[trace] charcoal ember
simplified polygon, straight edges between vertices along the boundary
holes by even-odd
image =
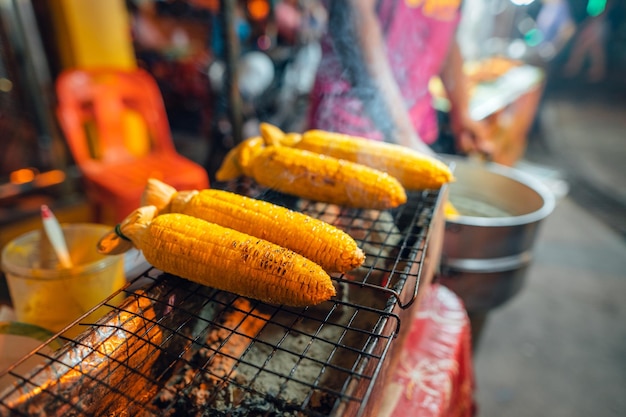
[[[142,296],[133,296],[124,301],[120,312],[111,312],[101,321],[102,325],[78,338],[75,344],[65,346],[48,362],[33,369],[20,383],[6,389],[0,396],[1,401],[0,416],[22,415],[35,416],[68,416],[121,415],[122,411],[132,406],[132,399],[125,394],[130,390],[148,391],[153,387],[148,375],[159,354],[153,347],[160,344],[162,337],[159,327],[154,324],[155,312],[150,299]]]
[[[237,361],[270,317],[255,310],[249,301],[243,298],[235,298],[227,309],[218,314],[213,327],[207,334],[202,345],[194,347],[188,351],[184,366],[169,379],[162,390],[157,394],[153,402],[167,416],[201,416],[209,408],[216,410],[229,408],[241,401],[243,395],[235,389],[240,378],[236,371]]]
[[[333,224],[354,237],[368,256],[366,265],[358,269],[354,275],[333,274],[339,295],[326,303],[302,308],[267,305],[254,301],[242,304],[233,300],[240,297],[174,277],[152,268],[129,288],[145,290],[151,305],[137,315],[159,330],[160,336],[146,332],[149,324],[128,330],[118,356],[110,355],[102,366],[81,351],[80,365],[72,369],[85,375],[73,381],[55,374],[46,379],[31,373],[2,373],[2,381],[18,381],[21,392],[16,396],[16,389],[0,392],[0,415],[101,416],[299,416],[341,415],[355,410],[377,395],[370,389],[394,335],[399,331],[400,315],[396,315],[395,291],[401,292],[416,267],[414,250],[420,250],[435,203],[434,194],[422,193],[418,200],[386,212],[346,209],[333,205],[300,200],[283,202],[287,206]],[[106,328],[118,326],[106,320],[90,327],[93,358],[102,353],[95,346],[108,335]],[[262,191],[251,182],[251,191],[261,195]],[[51,362],[66,360],[53,354]],[[30,392],[23,388],[31,382]],[[361,396],[373,392],[371,398]],[[145,282],[153,286],[146,290]]]
[[[286,404],[276,404],[271,399],[267,399],[259,396],[252,396],[245,398],[234,407],[228,408],[221,408],[213,409],[208,415],[213,416],[236,417],[256,417],[260,416],[267,417],[303,417],[307,415],[301,411],[295,410],[289,410],[289,408],[294,408],[294,406],[290,406]]]
[[[193,333],[198,316],[187,311],[199,311],[214,290],[152,269],[149,276],[118,306],[88,328],[72,342],[61,348],[42,365],[14,378],[13,386],[6,388],[0,395],[0,416],[11,415],[46,416],[151,416],[158,410],[147,405],[159,389],[159,378],[165,378],[172,372],[171,365],[177,356],[171,352],[181,352],[189,339],[188,333]],[[188,323],[187,327],[179,332],[181,337],[172,337],[172,331],[181,323]]]
[[[341,327],[329,326],[319,334],[320,341],[312,343],[309,336],[319,326],[320,320],[310,318],[304,321],[298,319],[298,313],[293,310],[264,305],[254,306],[241,297],[227,312],[221,312],[214,320],[213,329],[206,334],[204,345],[195,347],[185,358],[185,365],[171,377],[162,391],[155,397],[153,404],[162,411],[160,415],[172,417],[187,416],[274,416],[297,417],[307,415],[312,411],[324,414],[330,412],[337,398],[321,390],[312,391],[310,385],[301,381],[313,381],[323,374],[323,362],[328,360],[333,350],[333,344],[322,340],[338,340],[342,333]],[[347,319],[338,310],[334,318],[339,321]],[[301,356],[305,353],[311,359],[305,360]],[[282,345],[280,351],[275,348],[276,344]],[[285,335],[287,328],[293,329]]]

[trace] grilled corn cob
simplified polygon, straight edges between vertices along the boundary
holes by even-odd
[[[237,146],[231,149],[226,155],[216,173],[216,179],[219,181],[229,181],[244,175],[244,166],[248,166],[252,163],[251,160],[265,145],[264,139],[260,136],[256,136],[247,139]]]
[[[238,162],[240,150],[240,146],[235,146],[227,152],[221,164],[216,172],[215,176],[218,181],[229,181],[237,178],[243,174]]]
[[[452,219],[456,218],[461,215],[460,214],[456,208],[454,206],[449,200],[447,200],[444,205],[444,214],[447,219]]]
[[[439,189],[442,185],[454,181],[454,176],[446,164],[436,158],[400,145],[370,140],[363,138],[320,130],[309,130],[300,135],[285,134],[277,127],[262,123],[261,132],[266,142],[278,143],[298,149],[302,149],[363,164],[383,171],[398,179],[407,190]]]
[[[328,272],[346,272],[356,268],[363,264],[365,256],[352,237],[338,228],[327,223],[304,214],[271,203],[216,189],[207,189],[199,191],[180,191],[156,179],[150,179],[142,197],[142,205],[154,205],[159,209],[159,213],[180,213],[196,217],[258,237],[287,248],[316,262]]]
[[[267,145],[285,145],[286,135],[284,131],[278,127],[269,123],[260,123],[259,127],[262,138]]]
[[[294,149],[286,146],[266,144],[262,137],[254,137],[243,142],[231,151],[230,157],[226,158],[216,175],[217,181],[225,181],[236,177],[238,172],[254,179],[263,186],[308,199],[366,209],[386,209],[396,207],[406,202],[406,193],[404,188],[396,178],[379,170],[357,163],[321,154],[299,149]],[[287,141],[294,139],[293,135],[284,135]]]
[[[384,209],[393,208],[405,203],[407,199],[406,192],[398,180],[383,172],[363,165],[303,150],[279,146],[268,146],[260,151],[249,166],[243,167],[245,174],[253,178],[261,185],[289,194],[312,200],[365,209]]]
[[[142,251],[147,261],[155,267],[194,282],[274,304],[302,306],[319,304],[335,295],[335,289],[327,273],[316,263],[292,251],[267,241],[184,214],[172,213],[157,216],[156,206],[144,206],[130,214],[120,225],[120,232]]]

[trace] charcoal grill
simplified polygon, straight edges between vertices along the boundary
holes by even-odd
[[[95,322],[88,319],[89,312],[67,329],[83,326],[80,336],[69,338],[59,333],[53,342],[64,341],[63,347],[50,354],[50,341],[25,357],[0,376],[0,415],[191,416],[355,416],[375,415],[392,354],[400,344],[399,340],[424,280],[423,271],[427,259],[426,254],[442,192],[438,191],[411,192],[405,205],[388,212],[339,208],[332,205],[293,199],[261,188],[250,182],[215,185],[299,210],[337,225],[355,238],[368,257],[364,266],[347,274],[332,274],[339,295],[319,306],[298,308],[268,305],[190,282],[151,268],[92,310],[105,315]]]

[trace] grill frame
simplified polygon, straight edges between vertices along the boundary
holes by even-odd
[[[358,278],[345,274],[332,274],[332,278],[351,298],[338,297],[317,307],[297,309],[266,305],[250,299],[250,311],[232,305],[239,297],[196,284],[150,268],[68,327],[84,326],[85,330],[78,338],[66,338],[61,331],[54,338],[67,342],[64,348],[52,354],[45,352],[52,339],[26,356],[0,375],[0,381],[23,382],[41,387],[42,383],[24,366],[31,359],[55,363],[64,351],[69,353],[86,349],[93,353],[98,351],[91,346],[79,348],[85,336],[97,334],[109,325],[87,320],[90,313],[111,309],[113,315],[125,312],[132,314],[132,310],[123,310],[116,301],[122,293],[127,301],[140,297],[148,297],[155,309],[155,318],[142,317],[146,322],[143,334],[130,334],[125,337],[156,348],[159,358],[175,356],[161,371],[150,366],[150,375],[137,375],[135,369],[123,369],[130,379],[145,379],[146,387],[162,387],[171,378],[174,368],[190,364],[184,352],[191,352],[193,347],[207,349],[207,343],[199,341],[210,329],[220,329],[219,316],[203,317],[204,308],[222,304],[223,310],[237,310],[251,320],[266,320],[256,312],[271,313],[264,325],[280,326],[276,318],[285,315],[293,318],[293,325],[284,327],[284,340],[296,333],[304,335],[310,345],[326,343],[331,347],[331,357],[324,361],[308,355],[307,349],[296,360],[297,364],[286,374],[278,374],[286,386],[293,382],[307,386],[309,392],[304,401],[297,406],[290,405],[289,411],[294,415],[327,416],[358,416],[373,415],[376,405],[371,395],[384,381],[390,358],[401,344],[402,325],[410,316],[410,311],[418,296],[424,272],[427,251],[433,232],[433,226],[445,189],[408,192],[408,202],[399,208],[388,211],[388,216],[399,229],[400,239],[391,239],[395,231],[384,232],[379,253],[367,253],[372,262]],[[246,339],[249,343],[240,356],[228,358],[234,361],[235,375],[244,367],[257,368],[259,373],[273,373],[266,366],[278,352],[298,356],[280,344],[267,342],[258,334],[251,337],[232,327],[224,326],[223,330],[232,337]],[[299,200],[264,189],[250,181],[213,185],[282,205],[319,218],[325,217],[335,206]],[[360,246],[371,243],[371,234],[381,217],[375,217],[371,226],[361,210],[342,208],[337,215],[341,228],[355,237]],[[134,406],[145,411],[153,404],[154,395],[148,392],[129,395],[117,386],[105,387],[127,404],[126,408]],[[365,340],[360,347],[345,344],[344,340],[331,341],[320,335],[326,326],[338,326],[343,334],[363,333]],[[340,324],[334,319],[337,311],[353,311],[353,317],[364,315],[374,317],[372,328],[364,329],[354,325],[355,318],[347,324]],[[322,369],[313,382],[297,381],[298,367],[305,362],[317,363]],[[271,349],[265,365],[249,362],[246,357],[255,345],[265,345]],[[263,397],[269,403],[277,402],[277,406],[286,405],[279,392],[275,398],[254,388],[252,382],[247,382],[237,388]],[[20,415],[19,407],[7,404],[12,392],[6,390],[0,394],[0,414]],[[331,371],[347,376],[339,389],[324,385],[324,374]],[[334,400],[327,410],[320,411],[310,407],[319,391]],[[357,358],[348,371],[333,363],[334,355],[356,354]],[[166,348],[150,339],[148,326],[156,327],[171,344]],[[103,385],[112,371],[103,376],[99,370],[95,376],[79,369],[80,374],[97,386]],[[203,322],[206,327],[193,337],[185,335],[186,326]],[[297,327],[297,322],[319,322],[318,330],[307,333]],[[55,394],[50,398],[79,410],[73,399],[59,398]],[[211,367],[195,366],[195,376],[211,374]],[[228,357],[224,343],[214,352],[214,356]],[[167,318],[173,309],[178,315],[175,323],[168,323]],[[111,356],[112,361],[123,368],[127,363]],[[237,379],[226,376],[225,383],[238,385]],[[184,346],[176,354],[172,346]],[[390,247],[385,247],[389,240],[395,243]],[[123,327],[117,326],[112,331],[120,331]],[[259,415],[273,415],[271,411]],[[138,296],[137,289],[145,292]],[[186,314],[189,319],[180,321]]]

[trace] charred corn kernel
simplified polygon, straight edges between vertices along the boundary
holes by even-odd
[[[234,178],[232,173],[238,171],[254,179],[261,185],[286,193],[305,198],[353,207],[371,209],[384,209],[396,207],[406,202],[406,193],[404,188],[396,178],[377,169],[353,162],[326,155],[293,148],[282,145],[297,142],[301,139],[297,134],[281,134],[281,129],[264,127],[263,131],[268,138],[256,137],[246,140],[232,150],[232,154],[226,158],[216,176],[217,180],[222,181]],[[277,143],[277,145],[267,145],[267,143]]]
[[[269,303],[302,306],[319,304],[335,295],[335,289],[327,273],[316,263],[290,250],[262,239],[255,237],[184,214],[172,213],[157,216],[157,207],[147,206],[134,211],[122,224],[122,231],[144,255],[147,261],[155,267],[164,271],[198,283]]]
[[[373,209],[384,209],[393,208],[405,203],[407,198],[404,188],[395,178],[381,171],[359,164],[303,150],[279,146],[270,146],[263,149],[254,159],[249,166],[243,168],[246,175],[250,176],[263,186],[303,198],[358,208]]]
[[[400,145],[370,140],[363,138],[320,130],[308,130],[301,135],[301,141],[287,145],[297,149],[302,149],[363,164],[385,172],[398,179],[407,190],[439,189],[442,185],[454,181],[454,177],[448,166],[437,158]]]
[[[323,221],[278,205],[222,190],[212,189],[197,191],[183,191],[177,192],[174,188],[155,179],[150,179],[142,197],[144,205],[154,205],[162,212],[170,212],[186,214],[252,235],[290,249],[312,260],[329,272],[346,272],[356,268],[363,264],[365,256],[353,238],[342,230]]]

